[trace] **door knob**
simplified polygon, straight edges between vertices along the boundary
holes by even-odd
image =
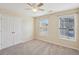
[[[12,32],[13,35],[15,32]]]

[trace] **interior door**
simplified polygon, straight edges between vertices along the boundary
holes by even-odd
[[[23,41],[22,38],[22,29],[21,31],[22,27],[22,23],[20,18],[16,17],[14,17],[14,26],[13,24],[14,30],[14,36],[13,34],[14,40],[14,44],[17,44],[22,42]]]
[[[2,36],[1,43],[2,47],[1,45],[2,49],[5,48],[9,47],[16,44],[21,43],[23,41],[22,38],[22,29],[21,31],[22,27],[21,28],[22,24],[21,19],[17,18],[19,17],[9,16],[2,16],[1,26],[2,30],[1,34]]]

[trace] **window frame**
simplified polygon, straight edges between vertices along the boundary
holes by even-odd
[[[58,23],[59,21],[58,27],[59,39],[62,39],[70,41],[76,41],[77,33],[77,21],[78,17],[77,19],[77,14],[67,14],[69,15],[64,15],[58,16],[58,21],[59,19]],[[75,30],[74,35],[76,37],[72,38],[68,38],[68,35],[67,37],[65,36],[63,37],[60,32],[60,17],[64,17],[65,16],[74,16],[74,32]]]
[[[44,32],[40,32],[41,28],[40,30],[40,24],[41,26],[40,21],[43,20],[47,20],[48,22],[48,19],[44,18],[46,19],[39,19],[39,35],[42,36],[48,36],[48,24],[47,27],[47,33],[45,34]],[[43,34],[42,35],[42,33],[43,33]]]

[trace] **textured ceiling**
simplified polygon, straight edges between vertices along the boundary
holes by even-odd
[[[27,9],[27,5],[24,3],[2,3],[1,2],[0,7],[6,8],[6,9],[14,11],[25,15],[32,16],[32,17],[44,15],[50,13],[52,13],[56,12],[70,9],[79,8],[79,3],[44,3],[44,4],[41,8],[46,10],[44,11],[34,12],[31,10],[25,10],[26,7]],[[51,11],[52,11],[53,12],[51,12]]]

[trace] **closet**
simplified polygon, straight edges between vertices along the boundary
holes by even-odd
[[[21,42],[22,42],[22,23],[20,18],[15,16],[1,15],[0,16],[0,49],[2,49],[12,46]]]

